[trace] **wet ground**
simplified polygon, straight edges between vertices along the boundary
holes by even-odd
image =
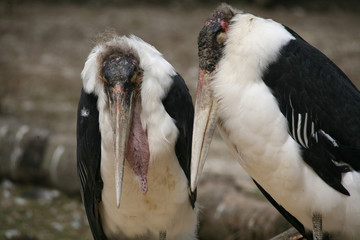
[[[70,239],[77,239],[82,240],[91,239],[87,220],[79,197],[69,196],[64,193],[57,190],[41,187],[31,185],[31,186],[15,184],[8,180],[3,180],[0,184],[0,239],[26,240],[55,239],[63,240]]]
[[[4,3],[0,3],[0,91],[1,115],[14,117],[31,125],[43,127],[50,130],[55,134],[65,135],[74,141],[75,135],[75,114],[81,86],[80,75],[85,60],[91,49],[104,31],[115,31],[121,34],[135,34],[155,46],[185,79],[193,96],[196,88],[197,68],[197,35],[202,25],[216,5],[190,8],[176,6],[168,7],[140,6],[126,7],[62,5],[15,5],[10,9],[6,8]],[[79,198],[55,190],[13,183],[5,180],[0,185],[0,239],[91,239]],[[321,50],[341,68],[359,88],[360,84],[360,16],[355,14],[334,9],[326,12],[312,12],[299,7],[289,9],[281,8],[270,10],[263,10],[244,5],[234,5],[244,11],[271,18],[288,26],[297,32],[306,40]],[[209,154],[209,160],[205,169],[207,173],[234,175],[241,185],[250,189],[254,189],[253,185],[232,158],[217,133]],[[28,236],[28,238],[19,238],[19,236]]]

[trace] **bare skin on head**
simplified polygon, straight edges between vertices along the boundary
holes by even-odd
[[[223,3],[219,8],[215,10],[211,18],[208,19],[199,34],[198,40],[199,70],[197,92],[195,108],[195,114],[192,152],[191,171],[191,190],[195,192],[197,183],[202,171],[213,134],[214,133],[217,120],[217,104],[210,87],[212,77],[216,69],[217,64],[223,53],[224,45],[226,41],[226,35],[231,19],[238,11]]]
[[[142,76],[142,72],[138,65],[138,60],[133,54],[119,52],[105,58],[102,67],[102,77],[108,97],[110,110],[113,119],[115,161],[115,174],[116,196],[117,205],[119,208],[120,204],[125,158],[128,162],[139,179],[140,183],[140,188],[143,194],[146,194],[148,188],[147,179],[147,175],[150,156],[146,132],[142,128],[140,117],[141,108],[140,89]]]

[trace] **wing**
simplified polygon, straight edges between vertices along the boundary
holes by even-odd
[[[300,238],[306,240],[312,240],[313,238],[312,232],[306,231],[302,223],[298,221],[295,217],[288,212],[272,198],[270,194],[269,194],[253,179],[254,182],[261,192],[268,200],[283,216],[288,222],[294,226],[297,230],[304,238]],[[324,233],[323,240],[329,240],[331,239],[328,233]]]
[[[78,107],[77,118],[77,168],[81,186],[81,193],[87,216],[90,227],[95,240],[102,240],[107,239],[103,231],[99,210],[99,204],[101,201],[101,192],[103,187],[103,183],[100,174],[101,148],[101,137],[99,129],[98,115],[99,115],[97,108],[97,97],[94,95],[85,93],[82,89]]]
[[[273,199],[257,182],[253,179],[254,182],[261,192],[276,209],[282,214],[284,218],[296,228],[299,233],[307,239],[312,239],[312,234],[308,232],[306,232],[304,226],[293,216],[288,212]]]
[[[176,143],[175,150],[179,163],[183,170],[188,180],[188,184],[190,184],[190,174],[191,152],[192,138],[193,126],[194,110],[191,96],[187,87],[183,79],[180,75],[181,74],[177,74],[173,76],[172,75],[173,83],[165,99],[163,99],[163,104],[167,112],[174,120],[179,132],[178,138]],[[191,193],[190,191],[189,195],[192,206],[194,206],[196,199],[196,193]]]
[[[336,65],[318,50],[310,45],[290,29],[285,27],[295,38],[282,48],[278,58],[274,63],[270,64],[263,76],[263,80],[272,91],[278,101],[281,112],[287,119],[289,133],[301,147],[303,159],[327,184],[345,195],[350,195],[341,182],[342,173],[353,170],[360,171],[360,94],[354,85]]]

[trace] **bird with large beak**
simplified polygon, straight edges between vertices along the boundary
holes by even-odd
[[[138,64],[135,57],[129,54],[119,53],[115,52],[105,58],[102,67],[102,74],[110,109],[110,114],[112,118],[113,137],[115,157],[115,173],[116,199],[117,208],[119,207],[122,188],[124,166],[125,156],[136,175],[138,176],[141,183],[141,190],[144,195],[147,191],[147,175],[149,160],[149,148],[146,135],[141,126],[139,114],[139,97],[140,79],[142,74],[137,68]],[[129,136],[130,132],[134,133]],[[133,110],[137,107],[137,111]],[[136,134],[138,138],[134,138]]]
[[[274,21],[243,13],[225,4],[220,6],[206,22],[198,37],[199,74],[195,112],[191,169],[191,191],[195,190],[205,162],[209,146],[216,126],[236,159],[252,178],[261,191],[285,218],[291,223],[308,239],[359,239],[360,233],[360,93],[343,72],[321,52],[313,47],[292,30]]]
[[[85,64],[82,74],[83,87],[78,108],[77,143],[77,162],[83,200],[90,227],[95,239],[168,239],[189,240],[196,239],[197,211],[195,204],[196,194],[190,191],[190,163],[193,117],[193,107],[191,97],[183,79],[155,48],[135,36],[127,37],[116,37],[93,48]]]

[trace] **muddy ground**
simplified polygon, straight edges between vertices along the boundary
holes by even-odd
[[[39,126],[48,129],[55,135],[64,135],[75,143],[75,119],[77,103],[81,87],[80,74],[85,60],[91,49],[104,31],[115,31],[121,34],[135,34],[155,46],[185,79],[193,96],[196,88],[197,68],[197,35],[202,25],[216,5],[190,7],[174,5],[168,7],[154,6],[134,6],[128,7],[73,5],[15,4],[11,9],[7,8],[4,2],[0,2],[0,115],[13,117],[33,126]],[[23,239],[91,239],[79,197],[67,194],[51,189],[29,185],[24,185],[2,180],[0,187],[0,239],[13,239],[17,236],[31,236]],[[360,84],[360,16],[352,12],[345,12],[335,9],[324,12],[310,11],[300,7],[286,8],[279,7],[271,10],[258,9],[247,5],[234,5],[244,11],[279,21],[299,33],[302,37],[322,51],[342,69],[359,88]],[[232,159],[224,144],[216,133],[210,152],[205,174],[222,174],[233,176],[244,187],[254,191],[254,186],[238,165]]]

